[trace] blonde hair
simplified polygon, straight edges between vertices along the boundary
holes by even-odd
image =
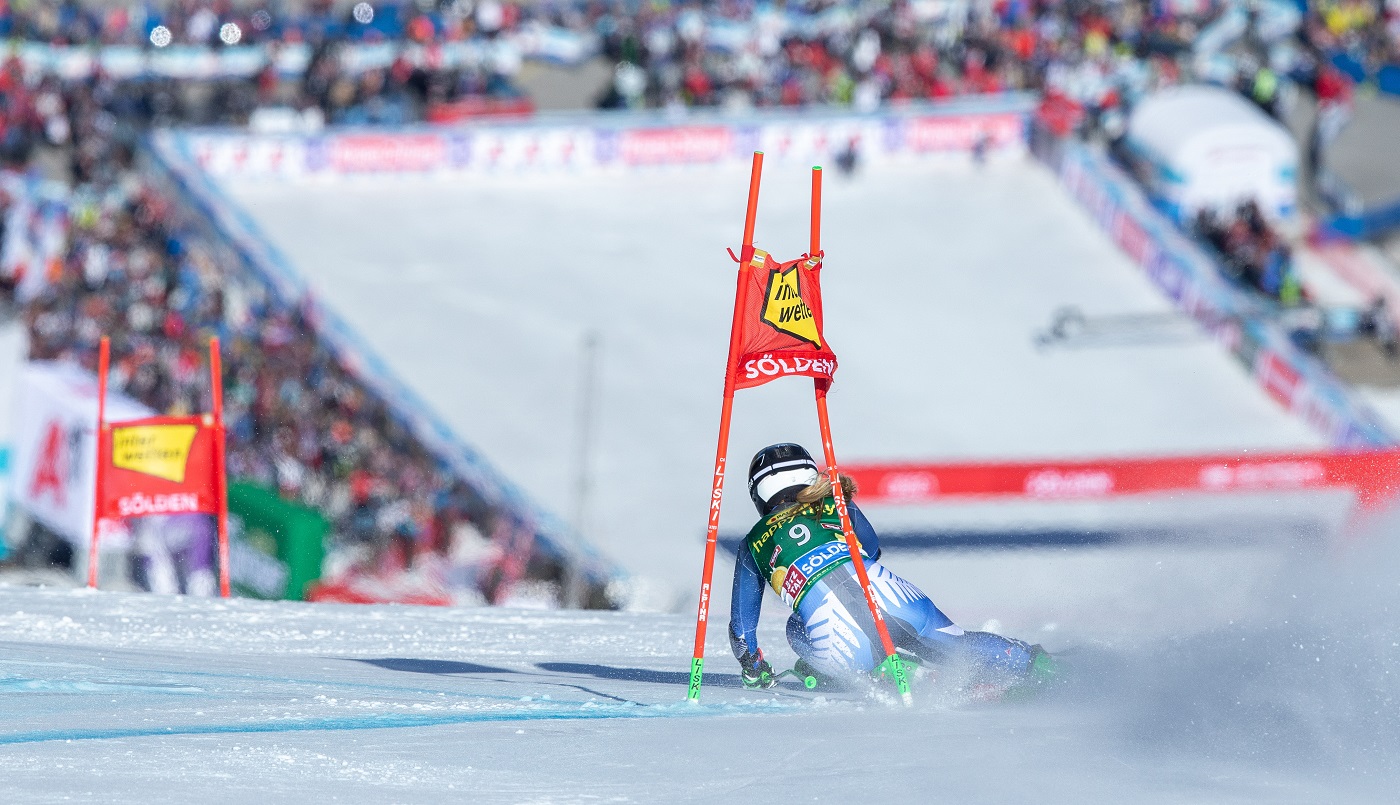
[[[817,503],[833,494],[833,488],[828,475],[822,473],[816,481],[797,494],[796,498],[799,504],[808,505]],[[839,478],[843,495],[847,501],[852,500],[857,491],[857,487],[853,479],[848,475],[840,474]]]
[[[785,507],[775,514],[783,516],[793,512],[797,509],[818,504],[827,497],[833,495],[833,486],[828,476],[822,472],[816,481],[797,493],[795,502]],[[852,477],[840,473],[839,478],[843,495],[846,501],[850,502],[859,490]]]

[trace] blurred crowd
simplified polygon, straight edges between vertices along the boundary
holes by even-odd
[[[281,302],[227,252],[201,236],[185,212],[138,170],[137,148],[141,134],[155,126],[231,120],[287,90],[264,70],[252,81],[220,80],[202,84],[166,80],[124,81],[101,73],[73,80],[29,72],[15,56],[0,65],[0,161],[8,168],[62,178],[71,187],[63,203],[35,203],[10,183],[0,194],[0,301],[8,308],[20,301],[32,359],[76,361],[94,369],[99,336],[112,336],[112,385],[162,413],[207,411],[207,342],[216,334],[223,341],[229,476],[261,484],[327,515],[337,539],[340,588],[359,578],[393,579],[414,570],[431,574],[412,590],[472,589],[487,599],[501,599],[518,579],[541,569],[504,552],[527,526],[517,513],[489,504],[427,452],[374,392],[340,364],[297,309]],[[349,123],[360,110],[373,122],[404,122],[411,112],[386,113],[381,109],[427,84],[420,70],[363,71],[349,92],[325,49],[293,89]],[[6,7],[11,32],[47,31],[54,20],[71,40],[86,28],[78,8],[34,5]],[[120,37],[121,25],[99,25],[93,30]],[[176,4],[171,10],[199,14],[200,6]]]
[[[1222,259],[1222,265],[1230,278],[1266,295],[1286,306],[1295,306],[1303,302],[1302,289],[1293,264],[1291,249],[1287,241],[1267,220],[1256,202],[1248,201],[1229,214],[1207,209],[1200,210],[1194,222],[1196,234],[1215,249]]]
[[[193,219],[137,168],[137,138],[149,127],[182,120],[179,100],[165,97],[162,82],[122,82],[103,75],[65,82],[52,75],[30,76],[14,57],[0,65],[0,156],[8,168],[64,177],[70,186],[62,203],[35,203],[9,181],[0,193],[0,300],[17,306],[29,331],[30,358],[72,360],[95,370],[97,344],[103,334],[112,337],[112,385],[159,412],[176,414],[208,409],[208,337],[218,335],[223,343],[229,474],[272,488],[329,516],[339,543],[360,559],[361,572],[390,575],[450,554],[463,535],[478,543],[502,534],[515,540],[513,514],[491,505],[426,451],[392,414],[385,402],[338,362],[298,310],[281,302],[225,250],[201,236]],[[503,546],[477,551],[476,577],[456,580],[490,599],[507,593],[511,577],[529,570],[499,562]],[[437,561],[440,577],[457,570]]]
[[[254,68],[241,63],[218,67],[190,59],[166,70],[116,77],[100,67],[69,68],[68,81],[120,85],[120,93],[159,123],[223,123],[243,125],[260,106],[315,110],[317,122],[356,124],[399,124],[431,117],[430,109],[469,98],[511,100],[506,110],[519,113],[523,96],[512,81],[522,62],[512,36],[521,26],[537,19],[533,12],[491,0],[469,3],[347,3],[328,0],[265,3],[181,1],[128,6],[66,2],[0,2],[0,36],[33,45],[125,47],[151,53],[167,48],[227,53],[230,46],[254,53]],[[445,59],[443,48],[470,42],[479,44]],[[348,48],[386,46],[386,52],[350,53]],[[303,48],[306,58],[285,60],[285,50]],[[50,67],[44,60],[27,52],[20,54]]]
[[[983,5],[899,2],[789,4],[781,14],[766,6],[752,12],[746,37],[733,46],[715,46],[729,34],[724,18],[703,14],[694,6],[674,6],[601,24],[606,54],[622,66],[603,106],[673,105],[788,106],[827,103],[873,109],[881,103],[1050,87],[1099,103],[1130,61],[1134,72],[1142,70],[1134,56],[1176,55],[1190,46],[1178,17],[1152,17],[1146,3],[1030,3],[1019,0],[1001,0]]]
[[[0,164],[17,170],[36,169],[51,176],[66,178],[76,185],[110,186],[132,165],[138,131],[163,120],[158,97],[108,80],[62,81],[52,74],[29,76],[17,58],[10,58],[0,65]]]
[[[370,547],[377,561],[389,553],[401,568],[411,565],[417,553],[446,550],[454,528],[465,522],[488,534],[498,513],[436,461],[391,413],[386,404],[343,367],[316,337],[299,311],[279,303],[268,290],[221,258],[156,188],[130,174],[104,190],[82,187],[69,202],[66,241],[53,262],[38,260],[16,266],[20,277],[7,277],[13,294],[28,272],[45,272],[46,278],[23,309],[32,359],[68,359],[95,370],[98,341],[104,334],[112,338],[112,385],[161,413],[180,414],[209,410],[207,339],[219,335],[223,344],[229,475],[259,483],[327,514],[341,540]]]
[[[1400,5],[1391,0],[1324,0],[1324,2],[1308,2],[1300,37],[1318,51],[1346,56],[1364,69],[1364,74],[1372,75],[1385,66],[1400,66]]]
[[[89,6],[68,2],[0,2],[0,35],[59,45],[262,46],[266,63],[252,74],[209,77],[214,93],[199,93],[206,109],[181,109],[193,102],[167,86],[161,110],[197,122],[245,122],[254,109],[273,105],[317,110],[326,122],[370,124],[438,118],[431,111],[468,99],[522,99],[515,80],[527,49],[536,55],[560,52],[540,43],[567,39],[573,64],[599,52],[615,69],[596,104],[606,108],[704,106],[734,108],[836,104],[871,110],[882,103],[1024,89],[1056,91],[1084,106],[1092,120],[1194,68],[1202,33],[1216,27],[1235,4],[1136,0],[1000,0],[936,3],[907,0],[805,0],[773,5],[736,0],[679,3],[569,0],[523,3],[480,0],[249,2],[179,0],[135,6]],[[1400,3],[1375,0],[1308,3],[1284,54],[1269,49],[1281,35],[1248,4],[1246,42],[1260,46],[1236,79],[1242,91],[1273,111],[1280,75],[1296,67],[1298,45],[1316,62],[1343,53],[1373,68],[1397,62]],[[310,47],[309,57],[289,76],[277,53],[293,45]],[[371,58],[346,55],[359,46],[389,47]]]
[[[1262,212],[1257,202],[1248,201],[1229,211],[1206,209],[1198,211],[1192,223],[1193,234],[1215,251],[1219,265],[1227,278],[1276,302],[1279,308],[1276,320],[1288,333],[1295,344],[1308,352],[1321,355],[1328,340],[1345,341],[1369,338],[1391,362],[1400,359],[1400,335],[1385,297],[1377,294],[1365,308],[1326,310],[1308,294],[1301,281],[1290,242]]]
[[[421,42],[452,41],[509,30],[521,19],[522,5],[493,2],[368,2],[337,0],[271,0],[267,2],[239,0],[178,0],[124,4],[86,3],[75,0],[8,0],[0,5],[0,37],[71,46],[106,45],[250,45],[341,40],[357,42],[408,40]],[[150,36],[157,27],[165,28],[169,39]]]

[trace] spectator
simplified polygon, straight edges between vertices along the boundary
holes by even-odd
[[[1282,237],[1266,220],[1258,204],[1252,200],[1239,206],[1231,217],[1223,218],[1213,210],[1205,209],[1198,212],[1193,225],[1196,234],[1219,254],[1226,272],[1230,278],[1278,301],[1288,308],[1304,302],[1302,289],[1293,266],[1291,251]]]

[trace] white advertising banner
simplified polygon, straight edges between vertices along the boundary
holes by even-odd
[[[158,148],[180,150],[205,175],[218,179],[288,179],[375,174],[457,175],[643,168],[735,162],[747,164],[754,150],[763,150],[770,159],[823,162],[848,148],[857,149],[863,162],[899,156],[968,158],[971,154],[1019,157],[1027,152],[1027,120],[1034,103],[1028,95],[1004,95],[906,107],[871,115],[825,110],[808,113],[772,113],[733,117],[666,119],[648,115],[602,115],[531,122],[483,123],[469,126],[371,130],[335,129],[311,135],[218,132],[162,133],[155,137]]]
[[[71,363],[31,362],[24,364],[17,383],[10,492],[12,500],[37,521],[84,549],[91,532],[95,487],[95,435],[97,412],[97,378]],[[153,411],[129,398],[108,391],[107,421],[118,421],[152,416]]]
[[[11,444],[13,440],[13,414],[18,378],[27,350],[27,332],[21,320],[13,319],[0,326],[0,406],[4,406],[0,418],[0,524],[7,521],[13,463]],[[6,552],[5,541],[10,535],[0,533],[0,559]]]

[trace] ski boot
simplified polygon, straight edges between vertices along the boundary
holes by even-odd
[[[1021,701],[1029,699],[1065,681],[1065,670],[1062,663],[1037,644],[1031,647],[1031,659],[1022,678],[1006,689],[1004,697],[1006,700]]]
[[[741,670],[740,678],[743,687],[748,690],[770,689],[778,683],[779,674],[775,674],[771,666],[763,657],[761,652],[746,654],[739,659]]]
[[[1054,683],[1062,680],[1064,670],[1061,662],[1039,645],[1033,645],[1032,650],[1032,660],[1027,672],[1028,682],[1038,685],[1044,685]]]

